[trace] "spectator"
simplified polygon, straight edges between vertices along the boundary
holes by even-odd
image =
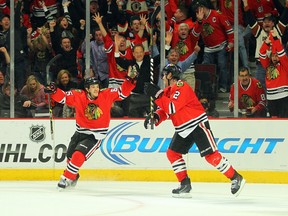
[[[189,67],[185,68],[181,68],[183,72],[182,76],[181,74],[181,79],[185,81],[195,90],[195,69],[194,62],[196,59],[200,50],[200,48],[198,45],[199,33],[197,36],[193,35],[192,31],[189,30],[189,25],[185,23],[181,23],[178,27],[178,35],[173,34],[172,41],[172,48],[174,48],[178,50],[180,55],[179,58],[180,61],[184,61],[184,60],[188,59],[191,54],[196,53],[196,58],[191,61]]]
[[[104,44],[105,52],[106,52],[108,56],[109,72],[109,87],[119,87],[124,81],[127,74],[127,69],[125,69],[117,64],[115,57],[115,55],[128,60],[132,60],[133,59],[132,50],[130,46],[128,48],[126,45],[126,38],[117,34],[113,39],[117,38],[115,44],[105,28],[102,22],[102,15],[101,17],[99,13],[93,17],[94,21],[98,24],[104,40]],[[114,50],[117,49],[117,52]]]
[[[105,51],[104,46],[104,42],[102,34],[99,28],[94,29],[94,38],[90,43],[91,51],[90,64],[96,76],[100,82],[101,89],[102,88],[107,88],[109,84],[109,72],[108,57],[106,52]],[[85,54],[86,47],[85,40],[82,44],[81,48],[81,52]]]
[[[20,91],[23,86],[24,86],[26,73],[26,65],[25,61],[27,60],[27,56],[25,55],[24,48],[26,45],[26,35],[23,35],[22,31],[20,29],[20,4],[17,4],[17,6],[15,9],[15,21],[14,36],[15,48],[14,53],[15,57],[14,61],[15,79],[15,85],[18,91]],[[0,31],[0,46],[5,47],[8,51],[9,55],[11,51],[10,48],[10,35],[11,31],[10,20],[10,16],[8,15],[3,15],[0,19],[1,30]]]
[[[266,71],[266,82],[267,92],[268,110],[271,117],[275,117],[286,118],[288,117],[288,58],[285,52],[278,36],[275,30],[272,30],[262,45],[259,52],[260,61],[263,67]],[[271,54],[267,54],[266,50],[271,50]]]
[[[163,91],[156,85],[149,83],[145,86],[145,93],[149,96],[154,98],[154,100],[158,107],[156,112],[149,114],[144,121],[144,126],[146,130],[153,114],[153,116],[156,126],[170,118],[175,128],[175,132],[166,154],[167,157],[171,164],[177,178],[180,183],[180,187],[172,190],[172,197],[190,197],[191,185],[183,155],[187,153],[194,143],[197,145],[201,156],[205,158],[207,162],[217,169],[231,181],[231,193],[237,197],[242,190],[246,180],[236,171],[224,156],[218,151],[209,123],[208,119],[203,107],[191,87],[185,82],[180,79],[181,69],[175,65],[169,64],[164,67],[163,72],[163,80],[165,84],[165,88]]]
[[[31,113],[30,108],[34,106],[34,105],[25,95],[21,95],[18,93],[16,87],[14,90],[14,113],[16,118],[28,118],[33,117]],[[0,117],[4,117],[9,118],[10,116],[10,86],[11,88],[9,81],[2,86],[2,90],[3,94],[0,94]]]
[[[261,82],[256,79],[251,77],[248,68],[243,67],[239,70],[238,77],[238,106],[239,110],[243,116],[244,117],[266,117],[266,100],[265,91],[261,84]],[[231,112],[233,112],[234,108],[234,99],[235,101],[234,94],[234,84],[233,84],[230,89],[230,93],[228,107]]]
[[[56,83],[58,88],[64,91],[69,91],[73,89],[77,89],[77,83],[71,81],[71,75],[68,70],[64,70],[64,69],[58,72]],[[55,102],[53,109],[53,116],[58,117],[65,117],[63,118],[71,117],[74,115],[74,111],[73,113],[74,108],[67,105],[66,105],[65,109],[63,104]]]
[[[197,34],[200,30],[204,45],[204,53],[203,60],[202,64],[214,64],[217,62],[218,67],[219,81],[219,92],[225,92],[227,91],[229,76],[227,72],[228,53],[233,50],[234,42],[234,34],[233,29],[230,23],[226,17],[221,13],[215,10],[209,9],[208,3],[204,0],[196,0],[192,2],[193,9],[196,13],[197,21],[193,31]]]
[[[48,33],[49,35],[49,30],[44,27],[42,27],[33,32],[32,33],[32,28],[28,28],[27,31],[27,43],[29,47],[30,51],[30,61],[32,74],[36,76],[37,80],[42,84],[46,84],[47,82],[46,78],[47,76],[46,71],[46,67],[48,63],[52,58],[53,57],[51,44],[46,36]]]
[[[79,79],[79,74],[78,67],[76,59],[77,59],[77,48],[76,50],[73,46],[72,48],[71,39],[68,37],[64,37],[62,38],[61,39],[61,51],[58,53],[62,55],[61,56],[55,63],[55,65],[50,69],[52,72],[53,76],[53,80],[56,80],[57,75],[60,70],[65,69],[69,71],[71,75],[71,80],[78,83]]]
[[[241,0],[236,2],[238,2],[238,41],[239,51],[239,55],[242,65],[243,66],[248,68],[248,59],[246,47],[245,48],[244,35],[245,27],[243,13],[243,8],[241,2]],[[234,30],[234,6],[235,2],[236,1],[232,0],[228,2],[223,1],[219,1],[219,10],[225,15],[226,15]],[[234,64],[230,65],[232,72],[233,70],[233,65]],[[231,63],[232,62],[234,61],[231,59]],[[230,57],[233,58],[233,55]]]
[[[133,54],[134,60],[129,61],[125,59],[121,58],[116,58],[117,63],[127,70],[130,67],[134,68],[138,73],[138,80],[136,86],[129,97],[129,107],[128,116],[136,118],[142,118],[146,116],[150,112],[151,108],[150,97],[144,94],[144,82],[150,82],[150,56],[146,55],[145,56],[144,47],[140,44],[133,46]],[[156,56],[153,59],[155,70],[158,65],[159,65],[160,61],[160,56],[153,52]],[[155,77],[158,77],[158,74],[154,74]]]
[[[41,84],[39,82],[35,76],[34,75],[30,75],[27,79],[26,84],[21,90],[20,93],[21,95],[25,95],[33,104],[34,107],[36,107],[36,112],[43,112],[48,111],[46,99],[45,100],[44,86]]]
[[[279,39],[283,34],[288,23],[288,0],[286,0],[286,6],[282,14],[278,23],[274,23],[276,22],[275,17],[271,14],[266,14],[264,18],[263,19],[263,25],[261,26],[257,21],[253,15],[247,2],[249,0],[243,0],[243,2],[245,14],[247,16],[247,20],[252,32],[252,33],[256,39],[256,44],[255,57],[257,66],[256,71],[255,78],[261,82],[262,86],[266,89],[266,85],[265,78],[266,71],[263,67],[259,60],[259,52],[260,48],[263,43],[263,42],[268,36],[270,31],[273,30],[276,32]]]

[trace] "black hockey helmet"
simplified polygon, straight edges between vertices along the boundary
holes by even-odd
[[[85,78],[84,84],[84,88],[89,88],[91,84],[92,85],[96,84],[100,85],[99,80],[95,77],[91,77],[86,79]]]
[[[167,75],[170,73],[172,74],[172,78],[179,80],[180,78],[180,76],[182,72],[181,68],[178,65],[174,64],[168,64],[163,68],[162,72],[162,76]]]

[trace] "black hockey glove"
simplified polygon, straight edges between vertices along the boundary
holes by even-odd
[[[164,90],[160,89],[160,87],[154,84],[148,83],[150,82],[145,82],[144,87],[144,93],[149,96],[152,97],[154,98],[152,99],[156,99],[162,95],[163,91]]]
[[[151,125],[152,121],[151,123],[151,114],[152,113],[148,114],[144,122],[144,125],[145,129],[148,129],[148,125]],[[160,120],[160,118],[158,114],[157,113],[153,113],[153,119],[155,124],[157,124]]]
[[[52,94],[56,92],[57,88],[56,83],[54,82],[52,82],[47,86],[46,87],[44,90],[44,92],[48,94]]]

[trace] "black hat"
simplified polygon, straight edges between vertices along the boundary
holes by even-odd
[[[140,17],[137,15],[133,15],[135,16],[131,16],[130,21],[130,26],[134,20],[139,20],[140,22]]]
[[[204,7],[209,8],[209,2],[208,4],[207,0],[193,0],[191,6],[192,4],[192,10],[195,11],[200,7]]]
[[[266,18],[267,19],[271,21],[275,22],[275,18],[272,14],[268,13],[269,14],[265,14],[263,18],[263,22]]]
[[[1,20],[6,17],[10,19],[10,15],[6,14],[2,14],[0,17],[0,21]]]

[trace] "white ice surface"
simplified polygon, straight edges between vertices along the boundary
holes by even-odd
[[[174,216],[277,216],[288,216],[288,184],[246,184],[241,194],[237,198],[230,194],[230,183],[192,183],[192,199],[171,198],[171,189],[178,187],[178,182],[134,182],[90,181],[79,181],[75,189],[59,192],[56,188],[57,182],[51,181],[0,181],[0,216],[101,216]]]

